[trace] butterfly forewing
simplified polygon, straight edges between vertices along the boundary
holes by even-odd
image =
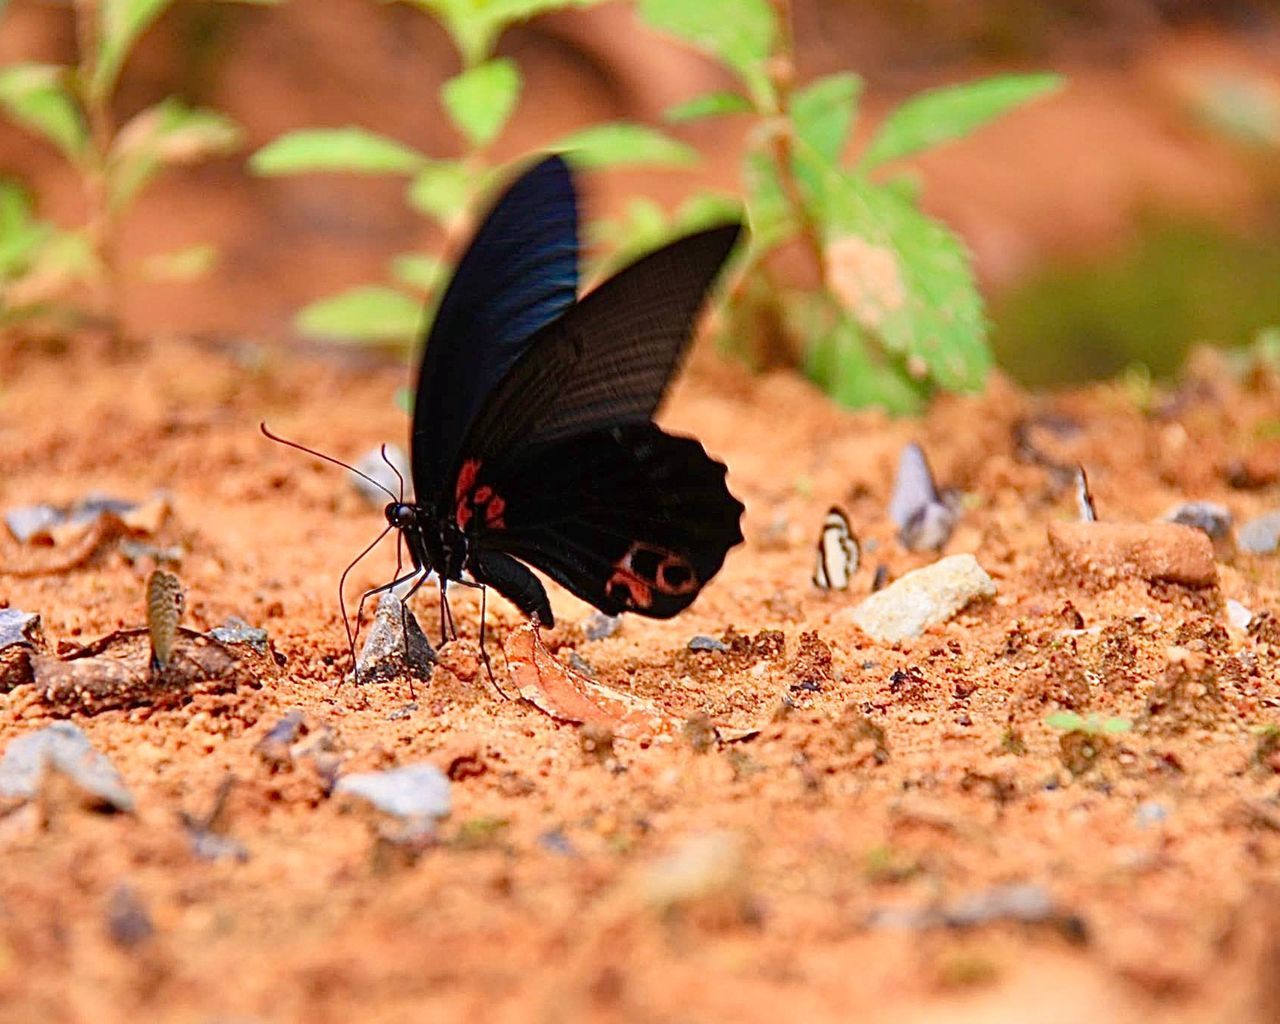
[[[440,494],[468,428],[489,395],[543,327],[571,308],[576,298],[578,266],[577,205],[571,176],[561,157],[550,157],[529,168],[496,202],[463,255],[437,311],[422,356],[415,403],[412,442],[415,492],[424,498]]]

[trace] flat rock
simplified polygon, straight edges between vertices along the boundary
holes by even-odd
[[[239,617],[230,616],[223,625],[210,630],[209,635],[222,644],[244,644],[251,647],[260,654],[265,655],[269,652],[269,635],[267,629],[252,626]]]
[[[1237,544],[1242,551],[1252,554],[1269,554],[1274,552],[1280,544],[1280,509],[1262,515],[1242,524],[1237,533]]]
[[[384,771],[355,773],[341,777],[334,787],[334,795],[344,794],[360,799],[379,811],[408,822],[423,824],[430,824],[449,813],[451,808],[451,784],[449,778],[434,764],[420,763]]]
[[[947,621],[974,599],[993,596],[996,592],[996,584],[971,554],[959,554],[944,558],[930,565],[906,574],[888,586],[865,599],[852,613],[852,621],[868,635],[877,640],[890,643],[919,636],[931,626]]]
[[[55,771],[66,777],[93,802],[118,811],[130,811],[133,806],[133,799],[117,770],[105,756],[94,750],[87,736],[76,726],[67,722],[58,722],[44,729],[18,737],[9,743],[0,762],[0,800],[26,801],[36,798],[47,772]]]
[[[1153,582],[1165,582],[1193,588],[1216,587],[1219,578],[1212,543],[1207,534],[1193,527],[1172,523],[1052,522],[1047,531],[1050,564],[1059,575],[1075,577],[1094,584],[1106,585],[1125,578],[1135,578]]]

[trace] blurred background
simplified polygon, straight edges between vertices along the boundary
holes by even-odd
[[[1280,320],[1280,4],[1262,0],[794,0],[796,80],[850,68],[866,79],[858,135],[864,139],[884,112],[918,90],[1009,70],[1055,70],[1068,76],[1065,89],[913,162],[923,184],[922,206],[958,232],[970,247],[992,320],[998,361],[1021,381],[1041,386],[1109,375],[1137,361],[1168,374],[1191,343],[1244,344]],[[193,283],[128,283],[123,296],[129,330],[280,342],[295,340],[294,313],[316,297],[383,277],[387,260],[400,251],[440,247],[439,228],[405,208],[403,183],[380,176],[336,175],[260,178],[245,171],[247,156],[289,129],[359,124],[441,158],[457,155],[465,146],[439,107],[439,88],[459,70],[458,55],[439,23],[408,5],[370,0],[294,0],[271,6],[179,1],[145,34],[124,70],[113,103],[118,124],[169,94],[228,113],[245,129],[241,152],[170,173],[143,195],[122,228],[122,255],[214,241],[222,255],[208,276]],[[505,159],[587,123],[622,118],[656,125],[671,104],[728,84],[727,73],[712,61],[644,27],[629,3],[538,16],[503,33],[496,52],[517,59],[526,82],[518,110],[493,152]],[[589,203],[604,212],[641,193],[670,208],[698,188],[735,188],[745,129],[731,117],[667,128],[704,156],[695,168],[603,172],[589,177]],[[82,187],[52,146],[5,120],[0,123],[0,173],[19,176],[34,191],[41,214],[70,224],[82,216]],[[14,0],[0,9],[0,65],[24,61],[72,62],[76,51],[75,21],[66,2]]]

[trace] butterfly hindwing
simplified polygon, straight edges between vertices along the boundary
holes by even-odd
[[[609,615],[629,611],[657,618],[671,617],[689,605],[703,586],[720,568],[729,549],[743,539],[738,525],[743,506],[727,491],[724,465],[712,459],[696,440],[667,434],[650,421],[603,428],[521,449],[507,458],[477,463],[461,501],[462,518],[470,524],[473,550],[482,558],[495,548],[532,565]]]
[[[572,307],[576,298],[578,269],[577,201],[569,170],[561,158],[554,156],[540,161],[522,174],[496,202],[463,255],[437,311],[422,355],[415,402],[412,440],[415,493],[425,497],[439,494],[468,428],[485,400],[541,329]]]
[[[818,541],[813,582],[819,589],[834,590],[847,590],[860,564],[860,547],[852,531],[848,518],[840,508],[832,506],[825,517]]]

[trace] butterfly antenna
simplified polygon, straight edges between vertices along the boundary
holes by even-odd
[[[339,583],[339,604],[344,624],[347,634],[352,662],[352,672],[355,677],[358,671],[356,661],[355,643],[359,625],[359,611],[357,615],[356,632],[352,630],[345,603],[345,583],[351,570],[379,544],[392,527],[388,525],[342,572]]]
[[[398,481],[398,487],[399,493],[398,500],[403,504],[404,497],[405,481],[400,471],[390,459],[387,454],[387,445],[383,443],[380,450],[382,459],[395,475]]]
[[[273,441],[301,451],[315,457],[339,466],[358,476],[386,493],[392,501],[398,501],[397,495],[390,491],[386,486],[369,475],[338,459],[272,433],[264,422],[260,422],[260,430],[265,436]]]

